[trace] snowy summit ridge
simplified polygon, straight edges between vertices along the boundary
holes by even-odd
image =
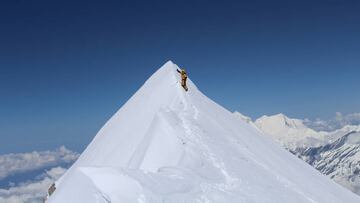
[[[49,199],[49,203],[77,203],[81,202],[92,203],[145,202],[317,202],[349,202],[360,202],[360,198],[336,184],[305,163],[279,147],[268,138],[261,135],[257,129],[247,123],[243,122],[231,113],[202,94],[189,79],[188,84],[189,91],[185,92],[179,83],[181,77],[176,71],[178,66],[169,61],[157,71],[101,129],[77,161],[56,184],[56,190]]]

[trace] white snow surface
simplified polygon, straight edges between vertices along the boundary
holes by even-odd
[[[77,161],[56,184],[57,189],[47,202],[54,203],[85,203],[152,202],[265,202],[304,202],[319,203],[360,202],[359,197],[336,184],[304,162],[280,147],[251,125],[241,120],[225,109],[202,94],[192,82],[188,80],[189,91],[185,92],[179,83],[180,76],[176,71],[178,66],[169,61],[159,69],[103,127]]]

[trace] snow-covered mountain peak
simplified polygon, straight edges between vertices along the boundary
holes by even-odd
[[[152,128],[159,130],[169,123],[166,122],[159,126],[162,121],[172,109],[177,109],[188,108],[189,98],[194,94],[199,94],[199,92],[194,84],[188,78],[187,86],[191,89],[191,93],[187,94],[180,85],[180,75],[176,70],[180,68],[171,61],[168,61],[151,76],[145,83],[113,117],[107,122],[87,148],[75,165],[79,166],[84,165],[103,165],[115,167],[139,167],[139,161],[136,157],[136,149],[139,143],[143,142],[142,140],[146,139]],[[153,162],[151,165],[142,164],[141,169],[153,171],[162,166],[155,167]],[[177,148],[168,144],[169,147]],[[117,157],[117,161],[113,160]]]
[[[256,123],[260,124],[262,123],[266,124],[265,123],[269,124],[271,123],[275,128],[275,126],[281,128],[287,127],[290,128],[300,128],[302,129],[307,127],[304,125],[302,120],[296,119],[291,119],[282,113],[281,113],[270,116],[263,116],[256,120]]]
[[[176,71],[178,66],[168,61],[147,80],[143,86],[129,99],[101,129],[77,161],[56,184],[56,190],[49,199],[49,203],[75,203],[84,202],[88,203],[149,202],[301,202],[359,202],[360,198],[334,183],[308,165],[281,148],[264,136],[254,127],[243,121],[201,93],[192,82],[188,79],[188,93],[180,86],[180,76]]]
[[[262,131],[266,134],[270,135],[274,139],[284,146],[289,147],[295,147],[300,145],[309,146],[314,146],[324,142],[324,133],[314,131],[306,126],[305,125],[302,120],[298,119],[293,119],[289,118],[281,113],[271,116],[263,116],[255,121],[255,125]]]
[[[257,127],[264,132],[269,135],[281,144],[289,148],[303,146],[303,147],[312,146],[316,146],[330,142],[335,140],[352,131],[360,131],[360,126],[347,125],[340,129],[330,132],[320,131],[316,131],[310,128],[305,125],[303,120],[299,119],[292,119],[281,113],[271,116],[263,116],[258,119],[254,122]]]
[[[138,92],[141,91],[146,88],[155,88],[172,85],[177,82],[178,82],[178,75],[179,75],[176,70],[180,68],[170,60],[169,60],[154,73],[145,83],[140,89]],[[159,93],[155,91],[154,91],[153,93]],[[167,83],[168,84],[163,84],[163,83]]]
[[[303,121],[299,119],[292,119],[288,117],[284,114],[283,113],[279,113],[271,116],[265,115],[255,120],[256,125],[260,127],[265,126],[263,127],[267,127],[269,126],[272,128],[271,131],[276,130],[300,129],[310,129],[305,126]],[[244,121],[248,123],[252,123],[253,122],[251,118],[246,116],[241,113],[237,111],[236,110],[233,114],[237,117]]]

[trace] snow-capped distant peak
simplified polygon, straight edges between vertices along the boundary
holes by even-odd
[[[280,132],[284,130],[295,129],[301,130],[306,129],[310,129],[304,125],[302,120],[296,119],[291,119],[289,118],[285,115],[281,113],[270,116],[265,115],[261,117],[255,121],[256,125],[261,128],[265,128],[264,131],[267,128],[271,128],[272,131],[276,130],[276,131]]]
[[[285,115],[281,113],[270,116],[263,116],[256,120],[257,123],[272,123],[275,125],[282,126],[290,128],[299,128],[297,129],[307,128],[303,123],[303,121],[298,119],[291,119],[289,118]]]
[[[290,118],[283,114],[281,113],[275,115],[269,116],[265,116],[267,115],[261,117],[255,121],[255,125],[266,134],[270,136],[281,144],[285,146],[290,148],[299,145],[307,145],[311,146],[318,145],[324,142],[324,138],[325,134],[322,132],[317,132],[311,129],[305,125],[303,120]]]

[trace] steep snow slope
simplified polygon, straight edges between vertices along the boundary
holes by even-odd
[[[291,119],[282,114],[263,117],[255,121],[255,124],[268,135],[278,142],[291,152],[340,184],[354,192],[360,195],[360,126],[344,126],[343,128],[330,132],[317,132],[303,125],[303,121],[299,119]]]
[[[241,120],[202,94],[191,81],[187,82],[190,90],[186,93],[179,84],[180,77],[176,71],[177,66],[171,62],[166,62],[135,94],[102,128],[78,160],[56,184],[58,190],[48,199],[51,203],[140,202],[322,202],[327,203],[336,202],[360,202],[360,198],[334,183],[305,163],[279,147],[268,138],[262,136],[256,128]]]

